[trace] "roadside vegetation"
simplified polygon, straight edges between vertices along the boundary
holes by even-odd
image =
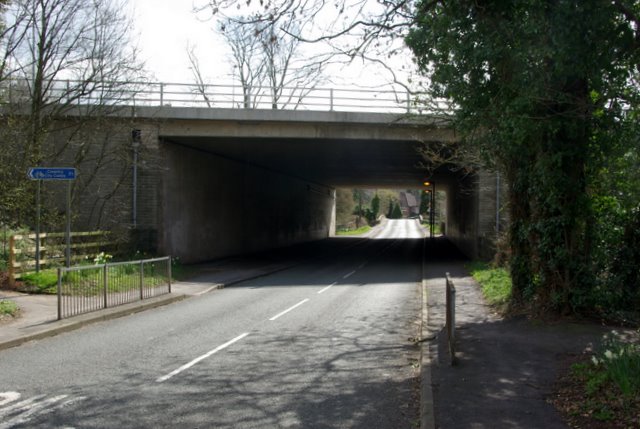
[[[371,226],[367,225],[356,229],[344,229],[338,230],[336,231],[336,235],[345,236],[356,235],[360,235],[365,233],[371,230]]]
[[[586,427],[593,428],[640,428],[640,344],[610,336],[605,337],[598,351],[590,355],[581,356],[577,362],[572,364],[569,370],[559,381],[552,401],[562,414],[571,427],[578,428]]]
[[[0,301],[0,321],[8,318],[12,318],[16,317],[19,313],[19,309],[18,305],[14,302],[9,300],[4,299]]]
[[[17,289],[23,292],[47,294],[55,294],[57,291],[57,271],[54,269],[49,269],[45,270],[41,270],[39,273],[32,272],[23,274],[20,280],[21,286]]]
[[[505,312],[511,297],[512,289],[512,282],[508,270],[501,267],[494,267],[484,262],[476,261],[471,263],[467,264],[467,268],[474,279],[480,284],[482,292],[487,302],[501,312]]]
[[[88,267],[95,267],[95,270],[88,269],[70,272],[64,275],[64,281],[73,289],[82,290],[85,294],[89,289],[98,290],[102,288],[103,282],[101,266],[112,261],[112,255],[101,252],[92,259],[80,265]],[[23,292],[41,294],[57,294],[57,269],[44,269],[38,273],[29,272],[22,275],[16,289]],[[109,292],[119,292],[130,289],[139,283],[140,270],[138,265],[123,265],[111,268],[108,272],[109,277],[118,281],[109,281]],[[162,284],[165,280],[164,265],[160,266],[155,263],[145,266],[144,278],[146,284]],[[193,274],[193,269],[180,263],[179,259],[175,258],[172,262],[172,280],[179,280],[187,278]],[[126,258],[120,258],[121,261],[147,259],[153,257],[137,252],[135,256]]]

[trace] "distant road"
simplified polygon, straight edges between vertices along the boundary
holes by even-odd
[[[332,255],[319,254],[291,269],[161,308],[104,323],[0,352],[0,428],[330,428],[411,428],[418,422],[419,350],[410,339],[417,337],[420,312],[421,242],[422,231],[416,220],[390,220],[377,238],[359,241],[345,240]]]

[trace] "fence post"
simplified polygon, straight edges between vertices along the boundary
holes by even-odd
[[[451,281],[449,273],[446,273],[446,327],[450,357],[450,361],[451,365],[455,365],[456,362],[455,349],[455,287],[452,281]]]
[[[333,111],[334,109],[334,89],[332,88],[330,88],[330,111]]]
[[[144,298],[143,288],[144,282],[144,260],[141,260],[140,263],[140,273],[139,277],[140,281],[140,299],[143,300]]]
[[[160,106],[161,108],[164,104],[164,83],[161,82],[159,85],[160,85]]]
[[[171,256],[168,256],[168,292],[171,293],[171,289],[172,273],[172,260]]]
[[[62,318],[62,303],[61,305],[62,295],[61,291],[62,285],[62,272],[61,268],[57,268],[57,277],[58,275],[57,284],[57,320],[61,320]]]
[[[103,289],[104,297],[103,295],[104,303],[104,309],[108,308],[108,264],[105,263],[103,269],[103,283],[104,287]]]
[[[409,90],[407,90],[406,93],[407,98],[406,103],[406,107],[407,113],[411,113],[411,95]]]

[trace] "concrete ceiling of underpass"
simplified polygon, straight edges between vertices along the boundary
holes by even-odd
[[[418,150],[421,143],[414,141],[365,140],[341,139],[247,138],[181,137],[174,137],[163,141],[198,150],[239,162],[246,163],[282,173],[309,181],[333,187],[417,188],[421,186],[424,180],[428,179],[442,183],[456,180],[455,174],[444,168],[438,171],[430,177],[425,169],[419,167],[422,160]]]

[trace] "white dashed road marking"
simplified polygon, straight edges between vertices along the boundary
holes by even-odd
[[[242,334],[235,338],[196,358],[166,375],[158,378],[156,382],[160,383],[165,381],[178,374],[193,366],[199,362],[224,349],[250,334],[248,332]]]
[[[269,321],[273,321],[277,319],[287,313],[291,311],[301,305],[309,301],[309,299],[308,298],[303,300],[289,308],[280,313],[273,317],[269,319]]]

